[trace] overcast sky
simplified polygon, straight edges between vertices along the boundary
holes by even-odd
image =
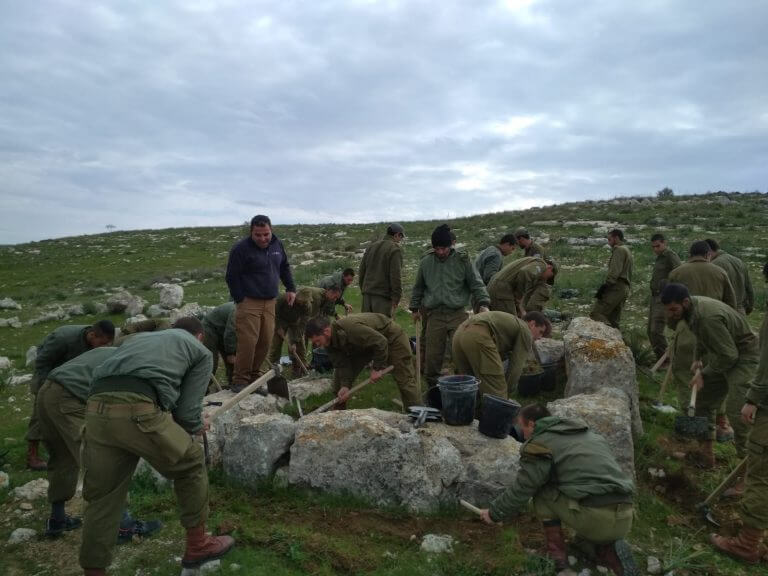
[[[229,1],[225,0],[49,1],[0,0],[0,244],[103,231],[108,223],[121,229],[238,223],[260,212],[279,223],[350,222],[418,219],[522,208],[570,200],[653,193],[667,185],[679,193],[713,190],[768,190],[768,1],[497,1]]]

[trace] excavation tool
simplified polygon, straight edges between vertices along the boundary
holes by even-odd
[[[672,377],[672,366],[670,365],[667,370],[664,378],[662,382],[657,400],[653,404],[653,408],[661,412],[669,413],[670,412],[676,412],[676,410],[673,406],[665,405],[663,402],[664,395],[666,391],[667,386]]]
[[[466,501],[467,500],[460,499],[459,502],[461,506],[473,513],[479,516],[482,516],[482,511],[481,509]]]
[[[272,369],[244,388],[238,393],[224,403],[221,407],[214,411],[209,416],[210,423],[212,422],[235,406],[242,400],[249,396],[252,392],[257,392],[259,388],[266,383],[269,393],[277,393],[270,390],[270,381],[275,378],[282,378],[282,390],[286,391],[284,397],[288,398],[287,383],[281,375],[282,368],[276,364]],[[277,385],[280,386],[280,381]]]
[[[668,351],[665,351],[663,354],[656,363],[651,369],[651,373],[654,374],[657,372],[668,358]]]
[[[428,406],[410,406],[408,409],[408,415],[413,421],[413,427],[414,429],[422,427],[427,421],[438,422],[442,420],[442,418],[439,410]]]
[[[305,362],[295,350],[295,348],[291,347],[290,352],[301,368],[304,374],[306,375],[310,373],[310,371]]]
[[[322,413],[332,409],[335,405],[339,403],[338,397],[335,398],[316,409],[311,413]],[[371,382],[370,377],[359,384],[355,386],[349,390],[349,396],[357,392],[366,386]],[[391,372],[394,368],[394,366],[389,366],[382,371],[382,376],[387,374]]]
[[[744,472],[747,466],[747,456],[739,462],[739,463],[733,470],[715,489],[704,501],[696,505],[696,511],[701,514],[703,518],[715,526],[721,526],[713,516],[711,508],[711,504],[720,497],[725,490]]]
[[[710,423],[708,418],[695,416],[695,407],[697,394],[698,390],[696,386],[692,386],[690,402],[687,411],[687,415],[681,415],[676,417],[675,424],[675,431],[682,436],[699,439],[706,439],[710,433]],[[700,370],[696,370],[696,376],[700,375]]]
[[[211,377],[217,392],[222,391],[223,389],[218,380],[214,374],[212,374]]]
[[[210,467],[211,463],[209,448],[209,444],[207,434],[205,430],[203,430],[202,434],[204,453],[204,458],[206,467]]]

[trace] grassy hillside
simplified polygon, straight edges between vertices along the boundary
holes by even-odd
[[[225,573],[233,562],[246,574],[433,574],[458,575],[526,573],[547,573],[544,565],[525,551],[541,543],[541,533],[529,519],[497,529],[483,526],[454,509],[431,516],[412,517],[400,510],[373,510],[363,502],[265,485],[251,494],[231,485],[215,471],[212,475],[212,527],[229,526],[239,541],[237,550],[223,561]],[[756,328],[762,319],[765,298],[760,270],[768,257],[768,198],[758,194],[722,194],[705,196],[578,203],[450,220],[461,248],[472,255],[522,224],[561,263],[551,307],[573,315],[588,314],[593,292],[602,281],[609,250],[583,240],[603,237],[612,226],[623,227],[635,257],[636,279],[622,328],[640,363],[650,359],[645,336],[650,269],[653,259],[648,237],[657,230],[667,234],[671,247],[683,257],[692,241],[711,236],[748,264],[759,300],[749,320]],[[171,280],[185,283],[185,301],[214,306],[229,299],[223,276],[229,247],[247,231],[241,226],[223,228],[197,228],[120,232],[0,247],[0,299],[10,297],[22,305],[21,311],[0,310],[0,319],[18,316],[23,328],[0,327],[0,354],[13,360],[15,374],[23,374],[26,350],[63,321],[26,324],[52,307],[82,304],[87,312],[121,286],[155,304],[159,298],[153,282]],[[749,570],[710,551],[705,542],[708,529],[691,509],[723,476],[736,457],[730,447],[717,447],[722,469],[715,473],[703,472],[669,457],[680,445],[671,435],[672,418],[650,409],[659,385],[641,374],[641,392],[647,435],[635,446],[639,485],[637,522],[632,535],[641,564],[650,553],[676,566],[675,574],[768,574],[768,568]],[[385,224],[339,225],[276,226],[288,250],[298,283],[309,284],[340,267],[356,267],[364,248],[384,231]],[[181,531],[175,518],[172,492],[141,482],[132,493],[132,509],[145,516],[159,516],[168,524],[156,539],[120,547],[114,574],[178,574],[174,558],[182,553]],[[77,574],[77,531],[56,542],[37,542],[4,549],[0,559],[0,574]],[[13,487],[42,475],[24,471],[24,434],[30,409],[26,387],[9,385],[5,374],[0,385],[0,451],[9,450],[7,470]],[[47,510],[42,500],[28,513],[0,491],[0,542],[17,526],[41,529]],[[409,291],[420,255],[429,247],[429,236],[437,221],[406,222],[406,285]],[[422,535],[429,532],[452,533],[460,542],[452,558],[430,560],[417,550]],[[395,387],[390,379],[355,398],[351,407],[373,406],[394,410]],[[716,512],[732,528],[735,508],[721,505]],[[580,297],[562,301],[556,296],[563,288],[578,288]],[[654,481],[646,471],[652,467],[663,467],[668,477]],[[354,284],[347,299],[359,310],[360,293]],[[90,314],[69,318],[70,323],[90,323],[98,317]],[[408,313],[401,309],[397,320],[413,333]],[[125,321],[121,315],[112,317],[117,325]],[[666,402],[675,402],[671,390]]]

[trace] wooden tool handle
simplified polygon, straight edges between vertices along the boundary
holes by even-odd
[[[661,357],[651,369],[651,373],[655,374],[668,358],[668,351],[665,351]]]
[[[698,390],[698,386],[692,386],[692,390],[688,410],[688,416],[691,417],[695,416],[695,409]],[[696,370],[696,375],[700,374],[700,370]]]
[[[706,505],[710,504],[719,497],[742,472],[746,469],[747,463],[747,457],[744,457],[734,469],[707,498],[704,503]]]
[[[222,391],[223,389],[216,377],[215,374],[212,374],[211,377],[214,384],[217,390],[218,391]]]
[[[247,386],[233,397],[228,400],[218,409],[210,414],[209,419],[212,422],[239,403],[243,399],[250,395],[253,391],[265,383],[277,374],[275,369],[272,369]]]
[[[459,502],[461,506],[473,513],[477,515],[481,515],[482,514],[482,510],[470,503],[460,498]]]
[[[661,385],[659,394],[658,401],[661,405],[663,403],[663,399],[668,383],[671,378],[672,374],[672,367],[670,366],[667,370],[665,376],[664,380],[663,380]]]
[[[338,403],[338,398],[336,397],[330,401],[313,411],[313,413],[319,413],[326,412]],[[370,377],[359,384],[350,389],[349,394],[350,396],[369,384],[371,381]],[[382,371],[382,376],[391,372],[394,368],[394,366],[389,366]]]

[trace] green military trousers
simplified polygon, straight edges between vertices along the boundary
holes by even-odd
[[[741,417],[741,411],[746,399],[746,395],[751,383],[755,376],[758,366],[756,361],[749,361],[739,360],[735,368],[728,372],[726,376],[728,383],[727,388],[728,392],[724,402],[725,412],[734,431],[734,443],[738,456],[743,458],[747,453],[747,446],[750,427]]]
[[[48,498],[51,503],[64,502],[69,500],[75,495],[80,467],[81,434],[85,418],[85,404],[56,382],[47,379],[36,396],[40,428],[49,456],[47,472],[49,481]]]
[[[492,337],[487,326],[480,324],[469,324],[463,323],[455,332],[452,343],[453,359],[457,372],[464,374],[471,374],[480,380],[479,394],[492,394],[504,398],[508,398],[508,388],[501,358],[496,343]]]
[[[632,504],[624,503],[606,506],[594,507],[581,505],[578,501],[566,497],[555,488],[550,487],[544,489],[533,497],[533,507],[537,518],[543,522],[557,520],[570,527],[581,537],[589,542],[597,544],[607,544],[625,538],[631,529],[634,513]]]
[[[463,308],[453,309],[438,307],[426,311],[427,322],[425,360],[425,378],[429,387],[436,385],[442,369],[447,347],[452,340],[455,331],[467,317],[467,313]]]
[[[208,348],[212,355],[213,361],[213,365],[212,372],[214,376],[217,373],[220,354],[224,362],[227,383],[231,387],[234,368],[234,364],[230,363],[226,361],[227,353],[224,346],[223,338],[208,328],[204,330],[204,337],[203,344]]]
[[[746,476],[746,490],[741,503],[741,517],[745,525],[760,530],[768,529],[768,407],[759,406],[747,443],[748,461],[748,472]]]
[[[666,326],[666,317],[664,305],[662,304],[659,296],[651,296],[648,318],[647,331],[648,338],[652,349],[658,360],[667,349],[667,342],[664,331]]]
[[[379,313],[391,318],[393,313],[392,306],[392,299],[380,295],[368,293],[363,293],[362,298],[362,307],[361,312]]]
[[[174,421],[170,413],[162,411],[152,402],[110,403],[115,399],[106,393],[90,397],[87,406],[83,458],[85,474],[83,496],[86,502],[79,564],[84,568],[106,568],[110,562],[127,493],[139,458],[143,458],[155,469],[173,482],[181,523],[186,529],[204,523],[208,515],[208,480],[202,446]]]
[[[596,321],[602,322],[615,328],[619,328],[621,317],[623,307],[628,297],[630,289],[629,285],[623,282],[619,281],[607,286],[601,298],[596,300],[590,314],[590,318]]]
[[[670,354],[670,368],[680,411],[685,414],[690,403],[691,393],[690,382],[693,377],[691,367],[695,358],[696,338],[686,322],[681,320],[677,325],[669,346]],[[704,386],[697,394],[695,416],[708,418],[709,424],[709,439],[714,440],[716,435],[716,413],[728,394],[729,387],[725,378],[709,378]]]

